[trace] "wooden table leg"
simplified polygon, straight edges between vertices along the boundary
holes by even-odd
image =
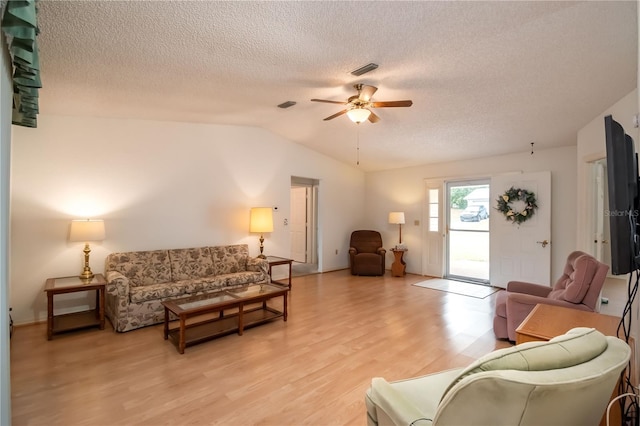
[[[186,336],[185,337],[186,331],[186,319],[184,315],[180,315],[180,323],[179,338],[179,342],[178,349],[180,354],[184,354],[184,352],[186,344],[185,342]]]
[[[242,303],[239,307],[238,316],[238,333],[240,336],[243,335],[244,324],[243,317],[243,305]]]
[[[287,321],[288,310],[287,297],[288,292],[283,295],[283,317],[284,321]]]
[[[164,340],[167,340],[168,339],[169,331],[169,311],[167,307],[164,307],[164,330],[163,334]]]
[[[104,286],[97,290],[96,291],[96,307],[100,323],[100,330],[104,330],[105,326],[105,288]]]
[[[53,334],[53,293],[51,292],[47,292],[47,339],[51,341]]]

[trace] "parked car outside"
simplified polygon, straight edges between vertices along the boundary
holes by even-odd
[[[481,220],[487,219],[489,215],[486,209],[483,205],[469,205],[460,215],[460,220],[464,222],[477,222]]]

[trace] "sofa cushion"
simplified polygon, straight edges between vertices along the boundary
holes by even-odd
[[[147,251],[116,253],[112,253],[107,257],[106,266],[107,271],[114,270],[119,272],[125,276],[129,281],[131,288],[141,286],[152,285],[171,281],[171,265],[167,250],[156,250],[154,251]]]
[[[195,279],[204,277],[214,275],[214,266],[209,247],[200,247],[202,248],[173,249],[168,251],[170,259],[172,276],[173,281],[177,281]]]
[[[131,303],[139,303],[147,301],[158,300],[186,295],[184,287],[171,282],[164,283],[160,283],[141,286],[131,288],[129,294]]]
[[[264,274],[257,272],[246,271],[223,275],[219,278],[224,278],[226,282],[226,287],[232,287],[236,286],[262,282],[265,280]]]
[[[213,259],[215,275],[219,275],[247,271],[247,260],[249,256],[248,245],[244,244],[238,245],[231,245],[210,247]]]
[[[451,384],[443,396],[461,380],[470,375],[486,371],[503,370],[538,371],[565,368],[584,363],[598,356],[606,350],[608,344],[605,335],[592,328],[581,328],[573,328],[565,334],[554,338],[549,341],[529,342],[512,347],[498,350],[480,358],[463,370]]]

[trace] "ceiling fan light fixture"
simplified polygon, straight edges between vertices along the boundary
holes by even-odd
[[[371,114],[371,111],[365,108],[353,108],[347,111],[347,115],[351,121],[358,124],[367,120]]]

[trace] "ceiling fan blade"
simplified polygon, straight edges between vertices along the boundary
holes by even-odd
[[[323,121],[327,121],[337,117],[346,113],[347,111],[346,109],[337,113],[325,118]]]
[[[376,115],[376,114],[371,111],[371,113],[368,118],[369,121],[373,124],[373,123],[377,123],[380,119],[380,117]]]
[[[370,106],[374,108],[391,107],[409,107],[413,104],[411,100],[402,100],[400,101],[388,101],[372,102]]]
[[[348,103],[344,101],[336,101],[317,99],[311,99],[311,101],[315,102],[319,102],[337,104],[341,104],[343,105]]]
[[[359,95],[359,99],[365,101],[370,101],[373,95],[378,89],[374,86],[362,85],[362,87]]]

